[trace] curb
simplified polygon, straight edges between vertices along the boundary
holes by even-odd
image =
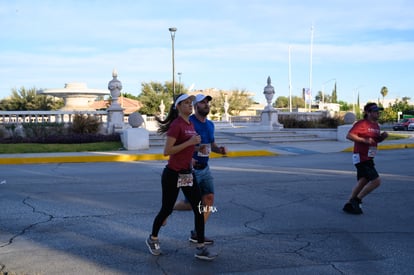
[[[380,150],[386,150],[403,149],[409,149],[414,148],[414,144],[390,144],[388,145],[379,145],[378,148]],[[350,147],[345,149],[341,152],[353,152],[353,147]]]
[[[27,157],[20,157],[0,158],[0,165],[27,164],[63,163],[73,163],[96,162],[122,162],[145,161],[150,161],[167,160],[169,157],[162,154],[131,154],[115,153],[111,155],[101,155],[79,156],[59,156]],[[278,156],[279,154],[271,151],[263,150],[243,150],[241,151],[233,151],[224,156],[216,153],[211,153],[211,158],[220,158],[227,157],[231,158],[238,157],[255,157]],[[409,149],[414,148],[414,144],[390,144],[388,145],[382,145],[378,146],[379,151],[380,150]],[[353,152],[353,146],[340,151],[343,152]]]
[[[91,156],[67,156],[33,157],[21,158],[23,157],[9,158],[0,158],[0,165],[13,164],[32,164],[55,163],[72,163],[95,162],[123,162],[142,161],[146,161],[167,160],[169,156],[165,156],[162,154],[116,154],[112,155],[107,155],[99,156],[95,155]],[[279,154],[264,150],[253,150],[251,151],[240,151],[230,152],[225,156],[218,154],[212,153],[210,158],[231,157],[252,157],[275,156]]]

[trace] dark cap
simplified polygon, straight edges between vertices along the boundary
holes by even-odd
[[[380,107],[375,103],[367,103],[364,107],[364,111],[367,112],[375,112],[382,111],[385,109],[381,107]]]

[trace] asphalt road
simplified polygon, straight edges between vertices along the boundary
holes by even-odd
[[[206,235],[216,240],[212,249],[220,254],[214,262],[204,262],[194,258],[194,246],[188,242],[189,233],[193,226],[192,212],[176,211],[168,220],[167,226],[162,228],[159,236],[164,254],[157,257],[150,254],[144,242],[150,231],[153,219],[160,206],[160,177],[165,161],[89,163],[66,163],[11,165],[0,165],[0,196],[0,273],[17,274],[412,274],[414,267],[414,173],[412,167],[414,149],[381,151],[375,161],[383,180],[383,185],[363,201],[364,215],[355,216],[344,213],[342,208],[355,182],[355,170],[351,163],[351,153],[303,154],[291,156],[228,158],[213,159],[210,164],[216,180],[216,212],[212,214],[206,226]]]

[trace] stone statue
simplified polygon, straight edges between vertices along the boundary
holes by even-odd
[[[223,107],[224,107],[224,118],[221,119],[224,121],[229,121],[229,117],[228,110],[229,109],[228,96],[229,95],[225,94],[225,99]]]
[[[283,125],[279,123],[278,118],[278,112],[272,105],[272,100],[275,93],[274,88],[271,84],[271,82],[270,75],[267,79],[267,86],[265,86],[263,94],[264,93],[267,103],[267,105],[264,109],[261,114],[261,123],[264,127],[269,129],[272,130],[279,130],[283,128]]]
[[[113,78],[108,84],[108,88],[110,91],[112,99],[111,105],[110,105],[109,109],[114,109],[119,110],[117,109],[122,109],[118,101],[118,97],[121,95],[122,85],[122,84],[117,78],[118,75],[116,70],[114,69],[112,74]]]
[[[274,87],[271,84],[271,80],[270,75],[267,79],[267,86],[265,86],[264,90],[263,94],[264,93],[267,103],[267,105],[265,108],[265,110],[272,110],[273,108],[271,104],[272,102],[273,97],[275,93]]]
[[[161,119],[164,119],[165,111],[165,105],[162,99],[161,102],[159,106],[161,114],[160,112],[160,115]]]
[[[123,109],[118,102],[118,98],[121,94],[122,86],[121,82],[117,78],[117,73],[115,69],[114,69],[112,74],[113,78],[108,84],[108,88],[110,91],[112,98],[111,104],[107,110],[108,114],[107,130],[109,134],[116,132],[121,132],[124,127],[123,117],[124,119]]]

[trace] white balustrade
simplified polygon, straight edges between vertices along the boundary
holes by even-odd
[[[73,119],[76,114],[80,114],[90,116],[95,116],[99,118],[99,121],[103,123],[107,121],[107,111],[0,111],[0,125],[14,124],[31,123],[45,123],[49,122],[52,123],[72,123]]]
[[[68,124],[72,123],[75,114],[80,114],[98,117],[101,123],[106,123],[108,120],[108,111],[0,111],[0,125],[30,123],[46,123],[48,122],[53,123],[55,122]],[[317,120],[327,116],[327,112],[314,112],[310,113],[300,112],[279,112],[279,118],[289,117],[296,120],[306,121]],[[229,125],[238,126],[252,126],[260,124],[261,120],[261,116],[229,116]],[[156,131],[158,127],[158,124],[154,116],[149,116],[143,115],[145,128],[150,131]],[[128,115],[124,115],[123,122],[128,126]]]

